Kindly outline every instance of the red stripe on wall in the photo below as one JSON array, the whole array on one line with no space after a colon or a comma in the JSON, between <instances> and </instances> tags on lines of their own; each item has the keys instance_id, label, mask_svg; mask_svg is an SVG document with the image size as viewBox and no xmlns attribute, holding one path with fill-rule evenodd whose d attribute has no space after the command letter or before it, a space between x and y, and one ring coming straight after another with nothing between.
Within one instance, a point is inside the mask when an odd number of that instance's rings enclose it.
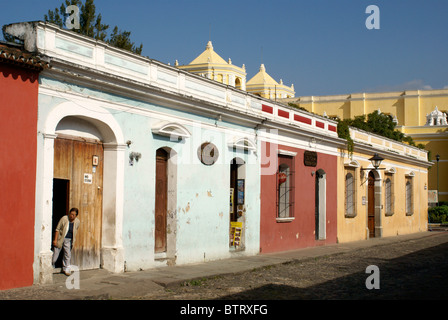
<instances>
[{"instance_id":1,"label":"red stripe on wall","mask_svg":"<svg viewBox=\"0 0 448 320\"><path fill-rule=\"evenodd\" d=\"M262 111L267 112L272 114L273 112L273 107L268 106L266 105L262 105Z\"/></svg>"},{"instance_id":2,"label":"red stripe on wall","mask_svg":"<svg viewBox=\"0 0 448 320\"><path fill-rule=\"evenodd\" d=\"M285 118L289 118L289 112L282 110L278 109L278 116L284 117Z\"/></svg>"},{"instance_id":3,"label":"red stripe on wall","mask_svg":"<svg viewBox=\"0 0 448 320\"><path fill-rule=\"evenodd\" d=\"M330 131L336 132L337 130L335 126L331 125L329 125L328 128Z\"/></svg>"},{"instance_id":4,"label":"red stripe on wall","mask_svg":"<svg viewBox=\"0 0 448 320\"><path fill-rule=\"evenodd\" d=\"M311 119L295 114L294 116L294 120L305 123L311 125Z\"/></svg>"},{"instance_id":5,"label":"red stripe on wall","mask_svg":"<svg viewBox=\"0 0 448 320\"><path fill-rule=\"evenodd\" d=\"M324 123L319 121L316 121L316 126L320 128L324 128Z\"/></svg>"}]
</instances>

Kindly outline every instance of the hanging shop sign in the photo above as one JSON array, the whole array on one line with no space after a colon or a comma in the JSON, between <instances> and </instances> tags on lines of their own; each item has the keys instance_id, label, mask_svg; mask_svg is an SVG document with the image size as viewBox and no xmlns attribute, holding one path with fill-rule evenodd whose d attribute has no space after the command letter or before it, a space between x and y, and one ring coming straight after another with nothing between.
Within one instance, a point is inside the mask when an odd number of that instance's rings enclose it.
<instances>
[{"instance_id":1,"label":"hanging shop sign","mask_svg":"<svg viewBox=\"0 0 448 320\"><path fill-rule=\"evenodd\" d=\"M217 147L213 144L209 142L205 142L199 147L197 153L198 153L198 157L201 162L202 163L209 166L215 164L219 156L219 152Z\"/></svg>"},{"instance_id":2,"label":"hanging shop sign","mask_svg":"<svg viewBox=\"0 0 448 320\"><path fill-rule=\"evenodd\" d=\"M317 152L309 151L305 151L304 154L304 164L305 166L309 166L316 167L317 165Z\"/></svg>"},{"instance_id":3,"label":"hanging shop sign","mask_svg":"<svg viewBox=\"0 0 448 320\"><path fill-rule=\"evenodd\" d=\"M281 171L278 175L278 181L279 185L280 185L286 182L287 178L287 177L286 173L282 172Z\"/></svg>"}]
</instances>

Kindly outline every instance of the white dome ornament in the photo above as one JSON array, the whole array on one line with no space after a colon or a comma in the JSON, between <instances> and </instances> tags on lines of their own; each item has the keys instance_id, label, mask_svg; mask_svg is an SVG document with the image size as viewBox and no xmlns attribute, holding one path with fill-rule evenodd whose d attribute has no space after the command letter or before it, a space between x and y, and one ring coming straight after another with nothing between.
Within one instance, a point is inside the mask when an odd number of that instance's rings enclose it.
<instances>
[{"instance_id":1,"label":"white dome ornament","mask_svg":"<svg viewBox=\"0 0 448 320\"><path fill-rule=\"evenodd\" d=\"M447 120L447 115L443 112L439 111L437 105L434 110L429 114L426 115L427 120L425 125L430 126L448 125Z\"/></svg>"}]
</instances>

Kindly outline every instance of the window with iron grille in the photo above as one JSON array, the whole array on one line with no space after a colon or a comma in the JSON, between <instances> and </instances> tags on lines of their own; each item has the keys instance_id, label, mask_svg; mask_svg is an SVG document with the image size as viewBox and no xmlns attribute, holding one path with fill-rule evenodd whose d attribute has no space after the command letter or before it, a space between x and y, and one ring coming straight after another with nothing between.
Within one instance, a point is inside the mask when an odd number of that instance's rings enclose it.
<instances>
[{"instance_id":1,"label":"window with iron grille","mask_svg":"<svg viewBox=\"0 0 448 320\"><path fill-rule=\"evenodd\" d=\"M385 177L385 183L384 181L385 187L385 214L388 215L393 215L394 211L394 200L393 179L393 175L391 174L386 174Z\"/></svg>"},{"instance_id":2,"label":"window with iron grille","mask_svg":"<svg viewBox=\"0 0 448 320\"><path fill-rule=\"evenodd\" d=\"M354 168L352 169L346 169L345 182L345 216L348 217L352 217L356 216L356 179L355 170Z\"/></svg>"},{"instance_id":3,"label":"window with iron grille","mask_svg":"<svg viewBox=\"0 0 448 320\"><path fill-rule=\"evenodd\" d=\"M278 161L279 167L276 175L277 185L277 218L281 219L294 218L294 158L290 156L279 155Z\"/></svg>"},{"instance_id":4,"label":"window with iron grille","mask_svg":"<svg viewBox=\"0 0 448 320\"><path fill-rule=\"evenodd\" d=\"M413 194L412 196L413 190L413 184L412 177L406 177L405 193L406 201L406 215L412 215L413 213Z\"/></svg>"}]
</instances>

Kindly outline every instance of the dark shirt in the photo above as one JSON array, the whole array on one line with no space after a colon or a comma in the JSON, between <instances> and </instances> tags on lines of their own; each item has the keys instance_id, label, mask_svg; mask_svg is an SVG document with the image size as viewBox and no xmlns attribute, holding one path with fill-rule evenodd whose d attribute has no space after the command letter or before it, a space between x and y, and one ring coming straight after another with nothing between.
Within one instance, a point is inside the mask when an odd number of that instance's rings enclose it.
<instances>
[{"instance_id":1,"label":"dark shirt","mask_svg":"<svg viewBox=\"0 0 448 320\"><path fill-rule=\"evenodd\" d=\"M65 237L66 238L72 239L73 237L73 229L74 223L72 222L69 223L69 228L67 233Z\"/></svg>"}]
</instances>

